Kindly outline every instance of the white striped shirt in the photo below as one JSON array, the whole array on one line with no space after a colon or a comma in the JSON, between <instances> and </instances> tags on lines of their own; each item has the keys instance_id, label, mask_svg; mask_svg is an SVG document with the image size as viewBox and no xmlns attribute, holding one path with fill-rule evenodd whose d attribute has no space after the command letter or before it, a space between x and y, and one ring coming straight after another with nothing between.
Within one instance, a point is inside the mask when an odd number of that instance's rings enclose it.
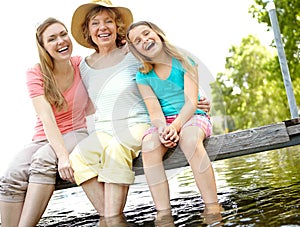
<instances>
[{"instance_id":1,"label":"white striped shirt","mask_svg":"<svg viewBox=\"0 0 300 227\"><path fill-rule=\"evenodd\" d=\"M139 61L129 52L122 61L114 66L103 69L94 69L88 66L85 60L83 59L80 65L81 76L86 87L89 95L96 109L95 116L95 130L99 131L103 131L112 135L114 135L122 131L127 131L129 127L133 126L138 123L151 123L145 105L136 85L136 73L140 65Z\"/></svg>"}]
</instances>

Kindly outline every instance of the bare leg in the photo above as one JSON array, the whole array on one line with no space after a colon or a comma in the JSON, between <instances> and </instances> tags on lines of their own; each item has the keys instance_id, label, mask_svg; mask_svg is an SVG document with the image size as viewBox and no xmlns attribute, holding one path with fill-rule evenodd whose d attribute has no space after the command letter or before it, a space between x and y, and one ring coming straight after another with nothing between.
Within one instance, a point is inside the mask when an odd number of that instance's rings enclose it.
<instances>
[{"instance_id":1,"label":"bare leg","mask_svg":"<svg viewBox=\"0 0 300 227\"><path fill-rule=\"evenodd\" d=\"M171 208L170 201L169 184L165 172L163 164L163 157L167 150L160 142L159 138L157 133L153 133L153 134L146 136L143 141L142 150L142 155L143 161L144 171L151 194L155 205L157 210L165 210Z\"/></svg>"},{"instance_id":2,"label":"bare leg","mask_svg":"<svg viewBox=\"0 0 300 227\"><path fill-rule=\"evenodd\" d=\"M111 227L115 226L120 227L128 227L128 223L124 214L120 214L112 217L102 217L100 218L98 227Z\"/></svg>"},{"instance_id":3,"label":"bare leg","mask_svg":"<svg viewBox=\"0 0 300 227\"><path fill-rule=\"evenodd\" d=\"M22 211L23 206L23 202L14 203L12 202L2 202L1 200L0 204L1 218L1 226L4 227L17 227L19 222Z\"/></svg>"},{"instance_id":4,"label":"bare leg","mask_svg":"<svg viewBox=\"0 0 300 227\"><path fill-rule=\"evenodd\" d=\"M23 208L19 224L19 227L31 227L29 226L35 227L38 223L45 210L52 195L54 190L54 185L45 184L29 183L27 191Z\"/></svg>"},{"instance_id":5,"label":"bare leg","mask_svg":"<svg viewBox=\"0 0 300 227\"><path fill-rule=\"evenodd\" d=\"M104 183L98 182L97 177L95 177L81 184L82 187L88 198L99 214L100 216L104 216Z\"/></svg>"},{"instance_id":6,"label":"bare leg","mask_svg":"<svg viewBox=\"0 0 300 227\"><path fill-rule=\"evenodd\" d=\"M129 186L130 185L119 184L109 183L105 183L105 217L110 217L122 214L124 210L124 208L126 204Z\"/></svg>"},{"instance_id":7,"label":"bare leg","mask_svg":"<svg viewBox=\"0 0 300 227\"><path fill-rule=\"evenodd\" d=\"M169 209L165 210L157 211L156 219L155 222L155 226L162 227L175 227L174 220L171 209Z\"/></svg>"},{"instance_id":8,"label":"bare leg","mask_svg":"<svg viewBox=\"0 0 300 227\"><path fill-rule=\"evenodd\" d=\"M196 126L190 126L183 129L180 136L181 136L179 145L185 154L190 165L192 169L195 180L198 188L201 194L203 199L206 204L211 203L217 203L217 192L215 178L212 166L209 158L203 145L204 136L204 132Z\"/></svg>"},{"instance_id":9,"label":"bare leg","mask_svg":"<svg viewBox=\"0 0 300 227\"><path fill-rule=\"evenodd\" d=\"M126 202L128 191L129 185L114 184L99 182L98 183L97 176L81 184L82 187L88 198L99 214L101 216L109 217L121 214L123 212Z\"/></svg>"},{"instance_id":10,"label":"bare leg","mask_svg":"<svg viewBox=\"0 0 300 227\"><path fill-rule=\"evenodd\" d=\"M219 226L223 226L223 223L221 222L223 219L221 212L225 210L223 208L220 204L216 203L205 204L205 209L203 213L201 215L204 219L204 223L210 225L218 227Z\"/></svg>"}]
</instances>

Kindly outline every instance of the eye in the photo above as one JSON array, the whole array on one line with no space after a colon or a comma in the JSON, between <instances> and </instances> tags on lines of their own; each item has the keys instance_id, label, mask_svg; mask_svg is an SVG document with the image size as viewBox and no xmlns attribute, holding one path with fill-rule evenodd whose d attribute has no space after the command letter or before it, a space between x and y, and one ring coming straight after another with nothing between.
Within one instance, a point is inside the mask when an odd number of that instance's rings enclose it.
<instances>
[{"instance_id":1,"label":"eye","mask_svg":"<svg viewBox=\"0 0 300 227\"><path fill-rule=\"evenodd\" d=\"M68 36L68 33L67 32L64 32L60 35L64 37Z\"/></svg>"},{"instance_id":2,"label":"eye","mask_svg":"<svg viewBox=\"0 0 300 227\"><path fill-rule=\"evenodd\" d=\"M93 26L95 26L99 24L99 22L97 21L92 21L91 24Z\"/></svg>"},{"instance_id":3,"label":"eye","mask_svg":"<svg viewBox=\"0 0 300 227\"><path fill-rule=\"evenodd\" d=\"M54 37L52 37L48 39L47 42L52 42L56 40Z\"/></svg>"},{"instance_id":4,"label":"eye","mask_svg":"<svg viewBox=\"0 0 300 227\"><path fill-rule=\"evenodd\" d=\"M111 19L108 19L104 22L108 23L112 23L115 22Z\"/></svg>"},{"instance_id":5,"label":"eye","mask_svg":"<svg viewBox=\"0 0 300 227\"><path fill-rule=\"evenodd\" d=\"M141 39L136 39L134 43L134 45L138 45L141 41Z\"/></svg>"}]
</instances>

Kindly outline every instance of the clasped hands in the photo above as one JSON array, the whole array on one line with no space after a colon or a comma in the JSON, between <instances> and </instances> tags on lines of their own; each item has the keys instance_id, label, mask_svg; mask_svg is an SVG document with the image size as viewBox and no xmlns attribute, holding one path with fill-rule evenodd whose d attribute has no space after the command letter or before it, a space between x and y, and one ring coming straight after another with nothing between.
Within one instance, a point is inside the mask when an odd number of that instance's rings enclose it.
<instances>
[{"instance_id":1,"label":"clasped hands","mask_svg":"<svg viewBox=\"0 0 300 227\"><path fill-rule=\"evenodd\" d=\"M161 142L165 147L170 148L176 147L179 140L179 136L177 131L172 125L168 125L164 127L160 127L159 130L158 128L159 138Z\"/></svg>"}]
</instances>

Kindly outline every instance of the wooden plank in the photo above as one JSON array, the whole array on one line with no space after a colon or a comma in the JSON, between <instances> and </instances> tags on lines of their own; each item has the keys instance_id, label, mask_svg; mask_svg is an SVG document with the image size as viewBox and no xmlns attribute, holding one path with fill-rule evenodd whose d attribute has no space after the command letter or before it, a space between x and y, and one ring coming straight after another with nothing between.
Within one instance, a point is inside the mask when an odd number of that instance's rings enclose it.
<instances>
[{"instance_id":1,"label":"wooden plank","mask_svg":"<svg viewBox=\"0 0 300 227\"><path fill-rule=\"evenodd\" d=\"M212 161L256 153L264 151L277 149L296 145L300 145L300 118L296 118L276 124L272 124L255 128L228 133L229 134L210 136L204 143L209 156ZM164 163L165 169L172 169L187 166L188 163L182 151L178 148L168 151L164 158ZM143 168L141 155L135 159L133 165L134 165L133 170L137 176L144 173ZM76 186L77 185L61 180L58 176L56 187L56 189L62 189Z\"/></svg>"},{"instance_id":2,"label":"wooden plank","mask_svg":"<svg viewBox=\"0 0 300 227\"><path fill-rule=\"evenodd\" d=\"M286 142L290 140L285 124L286 123L281 123L273 124L265 126L244 130L233 132L227 134L214 136L209 138L205 141L205 146L211 160L216 160L253 153L260 148L282 143Z\"/></svg>"},{"instance_id":3,"label":"wooden plank","mask_svg":"<svg viewBox=\"0 0 300 227\"><path fill-rule=\"evenodd\" d=\"M293 135L299 134L300 132L300 118L294 118L296 119L292 119L285 121L284 122L287 128L287 131L290 136Z\"/></svg>"},{"instance_id":4,"label":"wooden plank","mask_svg":"<svg viewBox=\"0 0 300 227\"><path fill-rule=\"evenodd\" d=\"M289 135L293 135L300 134L300 129L299 125L293 125L295 126L291 126L287 128L287 131Z\"/></svg>"}]
</instances>

